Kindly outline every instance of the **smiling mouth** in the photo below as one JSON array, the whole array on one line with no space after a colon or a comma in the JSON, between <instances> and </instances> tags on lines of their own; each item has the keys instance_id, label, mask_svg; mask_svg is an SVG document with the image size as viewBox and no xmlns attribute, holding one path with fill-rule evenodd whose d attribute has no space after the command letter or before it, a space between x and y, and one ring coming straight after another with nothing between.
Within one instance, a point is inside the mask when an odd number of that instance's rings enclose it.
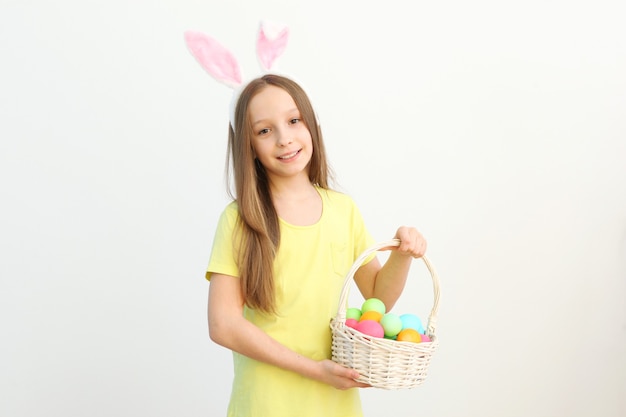
<instances>
[{"instance_id":1,"label":"smiling mouth","mask_svg":"<svg viewBox=\"0 0 626 417\"><path fill-rule=\"evenodd\" d=\"M279 156L278 159L285 160L290 159L296 156L301 150L301 149L286 155Z\"/></svg>"}]
</instances>

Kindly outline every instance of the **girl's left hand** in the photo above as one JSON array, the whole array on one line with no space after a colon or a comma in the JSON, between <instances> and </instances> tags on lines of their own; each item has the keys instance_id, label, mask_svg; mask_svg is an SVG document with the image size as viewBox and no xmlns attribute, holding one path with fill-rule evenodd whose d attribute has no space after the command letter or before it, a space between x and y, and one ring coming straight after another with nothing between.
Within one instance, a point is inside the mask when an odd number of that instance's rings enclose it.
<instances>
[{"instance_id":1,"label":"girl's left hand","mask_svg":"<svg viewBox=\"0 0 626 417\"><path fill-rule=\"evenodd\" d=\"M427 246L426 240L418 230L412 227L403 226L398 229L394 238L399 239L401 244L395 249L397 253L418 258L424 256Z\"/></svg>"}]
</instances>

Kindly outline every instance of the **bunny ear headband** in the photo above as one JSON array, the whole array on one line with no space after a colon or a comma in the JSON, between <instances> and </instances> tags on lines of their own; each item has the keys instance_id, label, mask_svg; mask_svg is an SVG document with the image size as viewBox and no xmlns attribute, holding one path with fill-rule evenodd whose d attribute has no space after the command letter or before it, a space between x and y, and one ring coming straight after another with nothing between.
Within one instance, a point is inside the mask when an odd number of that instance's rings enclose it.
<instances>
[{"instance_id":1,"label":"bunny ear headband","mask_svg":"<svg viewBox=\"0 0 626 417\"><path fill-rule=\"evenodd\" d=\"M201 32L195 31L185 31L184 36L188 49L202 67L215 79L233 89L233 96L231 100L229 118L231 126L234 126L234 112L239 95L247 83L242 82L241 68L235 56L226 48L213 38ZM276 60L284 51L286 47L289 33L288 28L284 25L262 21L259 28L256 46L258 62L265 73L271 70Z\"/></svg>"}]
</instances>

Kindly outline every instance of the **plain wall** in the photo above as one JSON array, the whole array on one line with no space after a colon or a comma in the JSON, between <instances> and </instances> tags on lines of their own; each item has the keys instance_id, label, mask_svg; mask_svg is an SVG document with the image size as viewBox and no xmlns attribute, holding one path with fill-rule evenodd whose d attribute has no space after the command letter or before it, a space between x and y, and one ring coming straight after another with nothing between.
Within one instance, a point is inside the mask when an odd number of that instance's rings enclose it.
<instances>
[{"instance_id":1,"label":"plain wall","mask_svg":"<svg viewBox=\"0 0 626 417\"><path fill-rule=\"evenodd\" d=\"M386 240L403 224L417 226L429 241L428 256L438 271L442 291L437 330L440 343L424 385L410 391L361 390L366 416L479 416L614 417L626 415L626 45L625 7L621 1L452 1L448 2L290 1L0 1L0 175L2 199L0 222L0 415L8 417L61 416L224 416L232 378L231 353L209 341L206 326L206 268L217 218L228 200L224 184L229 90L204 73L183 45L183 30L194 29L208 32L234 51L248 77L258 73L254 44L259 19L287 23L292 34L279 68L302 82L317 106L338 188L355 198L375 239ZM398 309L428 315L433 292L418 260Z\"/></svg>"}]
</instances>

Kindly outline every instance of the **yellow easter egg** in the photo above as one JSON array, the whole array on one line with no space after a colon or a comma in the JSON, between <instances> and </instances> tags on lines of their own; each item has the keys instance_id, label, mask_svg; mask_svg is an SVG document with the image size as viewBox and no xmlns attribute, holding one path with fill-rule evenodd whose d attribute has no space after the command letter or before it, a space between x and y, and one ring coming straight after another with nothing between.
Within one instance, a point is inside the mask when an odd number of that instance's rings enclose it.
<instances>
[{"instance_id":1,"label":"yellow easter egg","mask_svg":"<svg viewBox=\"0 0 626 417\"><path fill-rule=\"evenodd\" d=\"M362 314L359 321L369 320L377 322L381 322L380 321L383 316L380 312L372 310L368 311L367 311Z\"/></svg>"}]
</instances>

